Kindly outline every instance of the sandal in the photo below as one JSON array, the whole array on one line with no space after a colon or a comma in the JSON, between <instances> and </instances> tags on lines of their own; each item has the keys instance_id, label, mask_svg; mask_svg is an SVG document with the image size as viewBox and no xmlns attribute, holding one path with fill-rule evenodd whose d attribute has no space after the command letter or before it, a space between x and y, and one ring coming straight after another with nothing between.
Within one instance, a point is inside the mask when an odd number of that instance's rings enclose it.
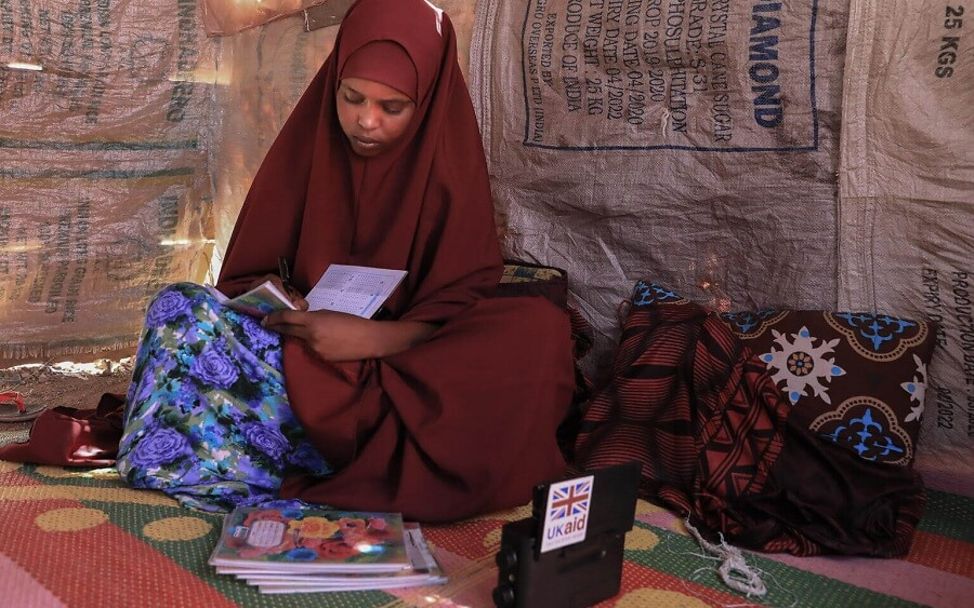
<instances>
[{"instance_id":1,"label":"sandal","mask_svg":"<svg viewBox=\"0 0 974 608\"><path fill-rule=\"evenodd\" d=\"M23 422L32 420L38 417L47 407L40 404L26 404L24 400L23 395L16 391L5 391L0 393L0 422Z\"/></svg>"}]
</instances>

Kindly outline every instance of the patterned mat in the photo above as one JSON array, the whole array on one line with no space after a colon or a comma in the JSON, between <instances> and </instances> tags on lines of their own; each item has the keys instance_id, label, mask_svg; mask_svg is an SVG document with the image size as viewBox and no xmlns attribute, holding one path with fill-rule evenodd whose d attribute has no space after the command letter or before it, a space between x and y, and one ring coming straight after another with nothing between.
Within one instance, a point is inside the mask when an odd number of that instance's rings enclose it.
<instances>
[{"instance_id":1,"label":"patterned mat","mask_svg":"<svg viewBox=\"0 0 974 608\"><path fill-rule=\"evenodd\" d=\"M448 585L390 592L364 592L267 596L231 578L217 575L205 564L218 533L221 517L186 511L160 493L131 490L122 484L113 470L76 470L0 462L0 604L7 606L103 608L107 606L226 607L238 606L348 608L371 607L488 607L497 572L493 562L503 523L527 516L527 507L450 525L425 527L424 531L450 579ZM926 514L910 555L904 560L877 560L853 558L800 558L748 554L748 563L761 569L769 590L767 597L746 599L724 587L715 574L714 563L704 558L678 519L651 504L639 502L636 527L627 537L622 592L601 606L637 607L775 606L780 608L822 606L890 607L924 605L943 607L970 606L974 591L974 499L931 490Z\"/></svg>"}]
</instances>

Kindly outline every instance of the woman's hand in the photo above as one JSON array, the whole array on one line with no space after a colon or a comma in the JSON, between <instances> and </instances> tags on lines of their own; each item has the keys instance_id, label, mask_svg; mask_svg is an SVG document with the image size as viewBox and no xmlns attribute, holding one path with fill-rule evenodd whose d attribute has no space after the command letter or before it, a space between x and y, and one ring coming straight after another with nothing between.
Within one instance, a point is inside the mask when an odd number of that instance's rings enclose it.
<instances>
[{"instance_id":1,"label":"woman's hand","mask_svg":"<svg viewBox=\"0 0 974 608\"><path fill-rule=\"evenodd\" d=\"M270 281L279 289L288 296L292 304L300 311L306 311L309 306L303 295L292 286L285 286L280 276L273 274L268 274L253 280L244 291L248 291L259 286L266 281Z\"/></svg>"},{"instance_id":2,"label":"woman's hand","mask_svg":"<svg viewBox=\"0 0 974 608\"><path fill-rule=\"evenodd\" d=\"M323 360L335 362L379 358L396 354L424 341L435 331L436 326L428 323L401 321L375 321L344 313L329 311L277 311L265 317L262 323L267 329L300 339Z\"/></svg>"},{"instance_id":3,"label":"woman's hand","mask_svg":"<svg viewBox=\"0 0 974 608\"><path fill-rule=\"evenodd\" d=\"M373 326L376 322L352 315L330 311L305 312L301 311L277 311L265 317L262 323L265 328L289 336L301 339L322 359L328 361L344 361L365 359L377 356L376 338Z\"/></svg>"}]
</instances>

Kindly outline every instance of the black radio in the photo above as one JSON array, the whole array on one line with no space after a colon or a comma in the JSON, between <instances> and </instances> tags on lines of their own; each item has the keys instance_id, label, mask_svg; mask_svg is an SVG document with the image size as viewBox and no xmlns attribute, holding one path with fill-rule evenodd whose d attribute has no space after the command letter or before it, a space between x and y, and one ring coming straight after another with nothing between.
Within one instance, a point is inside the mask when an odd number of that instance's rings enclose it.
<instances>
[{"instance_id":1,"label":"black radio","mask_svg":"<svg viewBox=\"0 0 974 608\"><path fill-rule=\"evenodd\" d=\"M494 604L500 608L582 608L616 595L620 588L625 534L633 527L640 466L636 461L591 472L569 480L542 484L534 488L533 513L531 517L506 524L502 530L501 544L496 560L499 569L498 584L493 593Z\"/></svg>"}]
</instances>

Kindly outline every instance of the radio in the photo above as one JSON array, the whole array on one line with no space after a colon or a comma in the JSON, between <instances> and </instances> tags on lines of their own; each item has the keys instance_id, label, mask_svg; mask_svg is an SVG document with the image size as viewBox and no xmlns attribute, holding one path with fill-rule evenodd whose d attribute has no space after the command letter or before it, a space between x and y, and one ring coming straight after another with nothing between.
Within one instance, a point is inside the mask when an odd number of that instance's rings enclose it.
<instances>
[{"instance_id":1,"label":"radio","mask_svg":"<svg viewBox=\"0 0 974 608\"><path fill-rule=\"evenodd\" d=\"M640 469L639 463L632 462L591 472L582 476L564 481L541 484L534 488L532 516L506 525L502 528L501 546L496 558L499 571L497 587L493 590L493 601L498 608L582 608L616 595L620 589L625 535L633 526Z\"/></svg>"}]
</instances>

